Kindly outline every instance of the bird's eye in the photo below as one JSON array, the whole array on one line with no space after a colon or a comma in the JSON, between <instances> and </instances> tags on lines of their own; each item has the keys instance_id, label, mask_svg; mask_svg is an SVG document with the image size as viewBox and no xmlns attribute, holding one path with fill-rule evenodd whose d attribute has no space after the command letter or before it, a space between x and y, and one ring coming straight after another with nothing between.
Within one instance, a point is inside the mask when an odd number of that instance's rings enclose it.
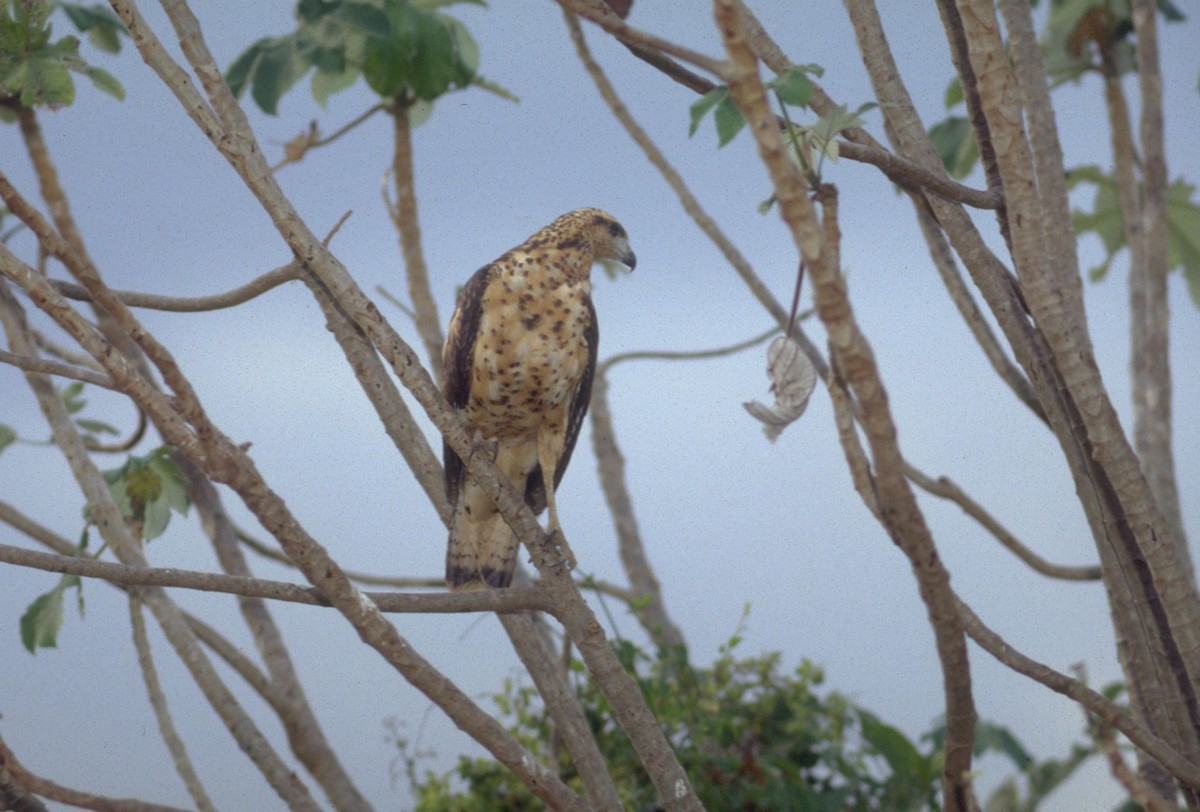
<instances>
[{"instance_id":1,"label":"bird's eye","mask_svg":"<svg viewBox=\"0 0 1200 812\"><path fill-rule=\"evenodd\" d=\"M608 225L608 231L612 237L619 237L623 235L623 231L622 227L618 224L611 221Z\"/></svg>"}]
</instances>

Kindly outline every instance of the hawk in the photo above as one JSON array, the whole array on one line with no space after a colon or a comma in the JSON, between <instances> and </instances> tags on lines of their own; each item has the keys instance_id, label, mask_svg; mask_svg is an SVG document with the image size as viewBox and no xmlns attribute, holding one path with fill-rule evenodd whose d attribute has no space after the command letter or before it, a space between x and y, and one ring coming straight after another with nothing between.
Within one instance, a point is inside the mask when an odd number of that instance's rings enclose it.
<instances>
[{"instance_id":1,"label":"hawk","mask_svg":"<svg viewBox=\"0 0 1200 812\"><path fill-rule=\"evenodd\" d=\"M549 533L560 530L554 494L568 464L589 404L597 353L598 325L591 299L590 267L599 260L617 260L633 269L636 260L623 227L610 215L596 208L583 208L565 214L474 274L460 293L443 352L444 395L470 426L476 440L492 444L495 463L537 514L549 507ZM453 511L446 560L446 583L451 591L510 586L519 543L490 498L475 483L458 455L444 442L445 491ZM560 533L559 538L568 562L573 566L574 558Z\"/></svg>"}]
</instances>

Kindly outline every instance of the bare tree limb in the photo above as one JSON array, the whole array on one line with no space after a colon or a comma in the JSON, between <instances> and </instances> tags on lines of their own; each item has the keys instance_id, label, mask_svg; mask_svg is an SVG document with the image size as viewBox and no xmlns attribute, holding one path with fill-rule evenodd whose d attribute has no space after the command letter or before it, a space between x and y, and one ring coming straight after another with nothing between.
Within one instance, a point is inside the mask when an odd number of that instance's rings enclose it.
<instances>
[{"instance_id":1,"label":"bare tree limb","mask_svg":"<svg viewBox=\"0 0 1200 812\"><path fill-rule=\"evenodd\" d=\"M634 360L702 360L729 356L749 349L762 343L767 339L779 333L782 328L774 326L763 332L749 339L729 345L705 350L687 351L633 351L615 354L606 359L599 364L597 374L606 373L616 364ZM812 311L807 311L797 316L797 321L803 321Z\"/></svg>"},{"instance_id":2,"label":"bare tree limb","mask_svg":"<svg viewBox=\"0 0 1200 812\"><path fill-rule=\"evenodd\" d=\"M237 742L279 796L298 810L316 810L310 795L276 753L213 669L176 606L162 588L147 588L142 595L167 637L211 705ZM26 373L26 377L52 430L53 435L86 498L92 518L111 550L128 566L146 566L144 555L130 534L112 498L104 478L96 468L61 399L47 379L37 373ZM0 273L17 282L29 293L31 285L39 288L30 298L44 302L47 295L60 301L52 316L61 317L75 330L69 330L116 379L127 377L128 359L115 353L49 286L42 275L20 262L0 243ZM35 352L24 326L23 312L5 284L0 286L0 315L10 346L19 353L28 354Z\"/></svg>"},{"instance_id":3,"label":"bare tree limb","mask_svg":"<svg viewBox=\"0 0 1200 812\"><path fill-rule=\"evenodd\" d=\"M839 237L836 218L836 192L825 186L817 193L825 219L819 220L804 183L790 160L758 75L757 60L747 44L737 0L715 0L717 21L731 65L728 74L729 92L744 115L758 145L760 157L772 179L780 211L812 277L816 309L829 335L829 346L861 406L864 430L872 453L879 506L891 538L909 558L931 621L942 668L947 720L943 791L947 809L967 811L975 800L969 783L975 719L965 638L953 604L948 574L940 562L933 540L904 477L903 460L896 442L896 431L871 349L855 322L837 259Z\"/></svg>"},{"instance_id":4,"label":"bare tree limb","mask_svg":"<svg viewBox=\"0 0 1200 812\"><path fill-rule=\"evenodd\" d=\"M556 0L564 9L587 19L625 43L645 48L675 57L716 75L721 75L725 67L725 63L698 52L627 25L601 0Z\"/></svg>"},{"instance_id":5,"label":"bare tree limb","mask_svg":"<svg viewBox=\"0 0 1200 812\"><path fill-rule=\"evenodd\" d=\"M129 586L148 586L171 587L326 607L332 603L315 588L290 583L243 576L144 566L133 566L68 555L57 555L0 544L0 562L56 573L68 573ZM532 588L457 593L412 594L368 592L362 594L383 612L428 613L550 611L549 599Z\"/></svg>"},{"instance_id":6,"label":"bare tree limb","mask_svg":"<svg viewBox=\"0 0 1200 812\"><path fill-rule=\"evenodd\" d=\"M71 365L32 357L19 355L0 349L0 363L5 363L26 371L58 376L81 381L114 391L120 391L118 387L107 377L89 370Z\"/></svg>"},{"instance_id":7,"label":"bare tree limb","mask_svg":"<svg viewBox=\"0 0 1200 812\"><path fill-rule=\"evenodd\" d=\"M437 381L442 380L442 351L444 339L436 304L431 291L428 272L422 248L415 187L412 138L407 106L399 103L391 112L393 120L394 151L392 168L396 191L394 205L388 209L399 236L406 270L409 294L414 311L417 330L425 347L429 367Z\"/></svg>"},{"instance_id":8,"label":"bare tree limb","mask_svg":"<svg viewBox=\"0 0 1200 812\"><path fill-rule=\"evenodd\" d=\"M1168 220L1167 213L1168 177L1163 129L1163 86L1158 49L1156 3L1136 0L1132 4L1141 105L1139 126L1143 174L1140 226L1144 240L1143 264L1130 268L1132 352L1132 387L1135 411L1134 444L1152 494L1171 531L1178 557L1195 590L1195 571L1183 524L1172 444L1172 379L1169 351L1169 309L1167 291L1168 255ZM1127 212L1127 224L1136 212Z\"/></svg>"},{"instance_id":9,"label":"bare tree limb","mask_svg":"<svg viewBox=\"0 0 1200 812\"><path fill-rule=\"evenodd\" d=\"M4 775L11 776L24 792L39 795L54 801L98 812L188 812L184 809L132 799L111 798L67 788L34 774L18 761L15 755L0 737L0 798L5 788ZM16 812L44 812L46 807L36 800L26 795L20 802L25 805L10 807Z\"/></svg>"},{"instance_id":10,"label":"bare tree limb","mask_svg":"<svg viewBox=\"0 0 1200 812\"><path fill-rule=\"evenodd\" d=\"M958 611L968 635L986 651L1009 668L1077 702L1104 723L1118 730L1138 746L1158 760L1180 779L1200 789L1200 765L1190 761L1161 738L1136 721L1122 708L1082 683L1033 660L1015 649L981 621L964 601L956 599Z\"/></svg>"},{"instance_id":11,"label":"bare tree limb","mask_svg":"<svg viewBox=\"0 0 1200 812\"><path fill-rule=\"evenodd\" d=\"M564 672L559 670L552 654L544 645L531 613L500 613L498 617L521 661L530 675L552 719L555 738L561 739L585 788L585 796L590 807L598 812L621 812L624 808L578 698L573 692ZM549 742L550 758L555 758L556 742Z\"/></svg>"},{"instance_id":12,"label":"bare tree limb","mask_svg":"<svg viewBox=\"0 0 1200 812\"><path fill-rule=\"evenodd\" d=\"M200 812L215 812L215 808L197 774L186 748L175 727L154 663L140 601L135 592L131 594L128 602L134 643L140 668L150 701L153 708L161 735L171 755L175 768Z\"/></svg>"},{"instance_id":13,"label":"bare tree limb","mask_svg":"<svg viewBox=\"0 0 1200 812\"><path fill-rule=\"evenodd\" d=\"M200 297L177 297L130 291L112 291L115 297L130 307L172 312L205 312L229 308L247 302L284 283L298 279L300 275L300 264L293 261L274 269L239 287L223 293ZM79 301L92 301L91 295L83 286L52 279L51 283L66 298Z\"/></svg>"},{"instance_id":14,"label":"bare tree limb","mask_svg":"<svg viewBox=\"0 0 1200 812\"><path fill-rule=\"evenodd\" d=\"M1007 549L1038 573L1057 579L1077 581L1094 581L1102 579L1102 570L1100 566L1073 567L1054 564L1047 561L1025 545L950 479L944 476L934 480L910 465L906 465L905 475L921 488L932 494L953 502L991 534Z\"/></svg>"}]
</instances>

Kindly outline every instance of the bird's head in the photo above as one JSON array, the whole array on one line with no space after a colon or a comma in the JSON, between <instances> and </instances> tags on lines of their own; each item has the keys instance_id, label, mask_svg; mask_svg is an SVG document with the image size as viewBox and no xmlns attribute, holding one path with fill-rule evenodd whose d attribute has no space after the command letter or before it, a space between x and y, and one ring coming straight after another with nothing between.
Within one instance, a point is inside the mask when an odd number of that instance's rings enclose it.
<instances>
[{"instance_id":1,"label":"bird's head","mask_svg":"<svg viewBox=\"0 0 1200 812\"><path fill-rule=\"evenodd\" d=\"M582 208L564 215L555 225L561 225L569 240L589 249L594 261L614 260L622 263L632 270L636 264L636 256L630 247L627 233L620 223L611 215L599 209L593 208Z\"/></svg>"}]
</instances>

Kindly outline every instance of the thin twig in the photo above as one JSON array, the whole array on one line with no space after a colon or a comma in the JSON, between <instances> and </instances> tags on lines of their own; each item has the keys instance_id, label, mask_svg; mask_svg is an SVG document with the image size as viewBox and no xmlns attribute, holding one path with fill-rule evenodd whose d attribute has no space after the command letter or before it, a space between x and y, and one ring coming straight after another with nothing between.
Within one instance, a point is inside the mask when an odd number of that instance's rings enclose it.
<instances>
[{"instance_id":1,"label":"thin twig","mask_svg":"<svg viewBox=\"0 0 1200 812\"><path fill-rule=\"evenodd\" d=\"M640 30L626 24L601 0L557 0L564 10L586 18L614 36L622 42L650 49L675 57L718 76L725 70L726 63L722 61Z\"/></svg>"},{"instance_id":2,"label":"thin twig","mask_svg":"<svg viewBox=\"0 0 1200 812\"><path fill-rule=\"evenodd\" d=\"M1047 561L1025 545L950 479L944 476L934 480L912 466L906 464L905 475L921 488L934 495L953 502L991 534L1006 548L1035 571L1052 578L1076 581L1094 581L1102 579L1102 569L1098 566L1074 567L1055 564Z\"/></svg>"},{"instance_id":3,"label":"thin twig","mask_svg":"<svg viewBox=\"0 0 1200 812\"><path fill-rule=\"evenodd\" d=\"M246 302L282 284L299 278L299 262L293 261L260 276L248 283L223 293L199 297L177 297L130 291L111 291L114 296L129 307L172 312L205 312L229 308ZM81 301L92 301L92 297L83 286L59 280L51 280L51 284L66 298Z\"/></svg>"},{"instance_id":4,"label":"thin twig","mask_svg":"<svg viewBox=\"0 0 1200 812\"><path fill-rule=\"evenodd\" d=\"M995 632L985 625L966 603L956 598L957 609L967 634L979 645L1000 662L1017 672L1077 702L1103 722L1115 728L1158 761L1180 780L1200 789L1200 765L1189 761L1165 741L1138 722L1122 708L1079 681L1038 662L1016 650Z\"/></svg>"},{"instance_id":5,"label":"thin twig","mask_svg":"<svg viewBox=\"0 0 1200 812\"><path fill-rule=\"evenodd\" d=\"M299 136L286 144L284 149L285 155L281 160L271 167L271 171L275 172L287 165L300 162L311 150L325 146L337 140L363 123L375 114L388 109L388 103L380 102L373 105L350 121L326 137L316 137L317 127L315 120L310 125L309 134Z\"/></svg>"},{"instance_id":6,"label":"thin twig","mask_svg":"<svg viewBox=\"0 0 1200 812\"><path fill-rule=\"evenodd\" d=\"M121 391L117 385L108 377L91 371L68 364L27 356L23 356L4 350L0 348L0 363L4 363L27 371L67 378L84 382L114 391Z\"/></svg>"},{"instance_id":7,"label":"thin twig","mask_svg":"<svg viewBox=\"0 0 1200 812\"><path fill-rule=\"evenodd\" d=\"M171 755L175 768L200 812L215 812L215 808L196 772L183 741L176 730L154 663L140 600L135 593L130 595L128 603L133 636L138 662L161 735Z\"/></svg>"},{"instance_id":8,"label":"thin twig","mask_svg":"<svg viewBox=\"0 0 1200 812\"><path fill-rule=\"evenodd\" d=\"M815 306L829 335L829 346L862 410L864 429L872 457L879 506L889 535L909 559L933 630L942 671L947 723L942 783L946 809L967 812L974 802L970 779L975 717L966 640L953 604L948 573L940 561L933 538L904 475L896 428L873 352L855 320L838 260L840 235L837 223L837 190L826 185L816 191L822 214L819 218L803 178L790 158L760 80L758 62L746 41L739 0L715 0L715 14L731 66L728 74L730 95L741 110L757 143L760 159L770 174L782 216L811 276Z\"/></svg>"},{"instance_id":9,"label":"thin twig","mask_svg":"<svg viewBox=\"0 0 1200 812\"><path fill-rule=\"evenodd\" d=\"M615 364L635 360L702 360L733 355L758 345L780 332L780 326L773 326L765 331L749 339L730 345L705 350L687 351L633 351L615 354L598 365L597 374L607 373ZM798 320L804 319L812 311L805 311Z\"/></svg>"},{"instance_id":10,"label":"thin twig","mask_svg":"<svg viewBox=\"0 0 1200 812\"><path fill-rule=\"evenodd\" d=\"M57 802L98 812L188 812L184 809L134 799L114 798L70 789L35 774L21 764L6 743L0 737L0 773L8 772L26 792L35 794ZM31 812L39 807L25 806Z\"/></svg>"},{"instance_id":11,"label":"thin twig","mask_svg":"<svg viewBox=\"0 0 1200 812\"><path fill-rule=\"evenodd\" d=\"M222 593L324 607L331 606L330 600L313 587L252 577L144 566L134 566L79 557L50 554L0 543L0 562L55 573L66 573L133 586L175 587L200 591ZM410 613L436 613L520 611L525 610L549 611L548 599L535 589L512 589L457 593L409 594L365 592L361 593L383 612Z\"/></svg>"}]
</instances>

